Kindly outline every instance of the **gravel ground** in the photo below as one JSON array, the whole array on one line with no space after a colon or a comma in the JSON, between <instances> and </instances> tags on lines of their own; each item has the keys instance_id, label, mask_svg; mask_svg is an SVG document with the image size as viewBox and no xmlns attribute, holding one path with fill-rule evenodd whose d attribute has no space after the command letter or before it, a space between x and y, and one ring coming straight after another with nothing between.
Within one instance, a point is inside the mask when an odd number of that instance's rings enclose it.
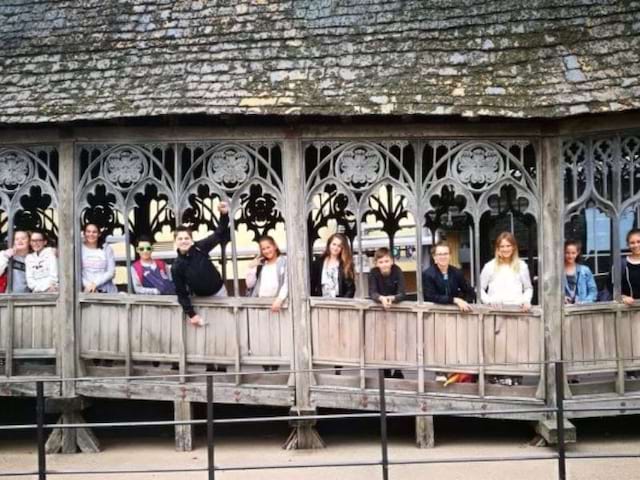
<instances>
[{"instance_id":1,"label":"gravel ground","mask_svg":"<svg viewBox=\"0 0 640 480\"><path fill-rule=\"evenodd\" d=\"M359 420L354 422L341 421L321 424L319 430L327 445L326 449L311 451L284 451L280 447L287 434L287 426L270 424L227 427L218 429L215 455L217 466L236 466L363 461L379 461L378 424L370 420ZM440 460L456 458L478 458L552 454L552 448L530 446L529 442L533 436L531 427L523 422L448 418L436 420L436 449L420 450L413 446L412 421L394 418L390 424L389 460ZM56 471L205 468L207 456L204 431L197 431L194 450L190 452L175 452L170 429L98 431L103 451L97 454L51 455L47 457L48 470ZM522 460L478 463L390 466L390 479L404 479L557 480L557 463L551 460L539 461ZM570 447L570 452L619 453L640 454L640 417L582 420L577 422L579 443ZM341 480L373 480L382 478L380 466L320 468L217 472L216 478L225 480L284 479L325 480L337 478ZM640 479L640 459L568 460L568 478L576 480L607 479ZM31 437L0 432L0 473L35 471L36 465L35 446ZM122 420L131 417L154 419L168 418L166 405L155 410L147 405L129 408L126 415L115 418L113 412L122 412L122 403L100 404L86 415L91 420ZM50 475L54 479L102 478L115 480L134 479L206 479L206 471L183 473ZM237 416L248 412L229 409L222 415ZM10 416L15 420L24 421L23 417L10 415L4 407L0 418ZM271 415L282 412L261 409L253 414ZM16 475L3 478L36 478ZM0 408L7 406L0 402Z\"/></svg>"}]
</instances>

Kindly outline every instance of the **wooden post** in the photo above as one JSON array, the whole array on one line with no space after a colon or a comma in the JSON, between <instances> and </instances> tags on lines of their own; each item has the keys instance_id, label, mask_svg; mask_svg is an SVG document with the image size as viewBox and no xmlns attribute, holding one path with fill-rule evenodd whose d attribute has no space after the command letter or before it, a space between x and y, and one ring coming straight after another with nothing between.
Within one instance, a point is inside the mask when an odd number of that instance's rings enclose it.
<instances>
[{"instance_id":1,"label":"wooden post","mask_svg":"<svg viewBox=\"0 0 640 480\"><path fill-rule=\"evenodd\" d=\"M59 364L57 370L63 379L76 377L75 310L74 229L75 224L74 191L74 145L70 140L60 143L59 158L58 201L58 230L59 290L57 306L57 338L56 347ZM60 452L65 453L76 453L77 431L73 429L61 429L61 437ZM75 381L62 381L61 397L72 398L76 396ZM65 412L61 417L63 423L71 422L74 416L69 412Z\"/></svg>"},{"instance_id":2,"label":"wooden post","mask_svg":"<svg viewBox=\"0 0 640 480\"><path fill-rule=\"evenodd\" d=\"M295 375L295 391L296 407L292 410L292 414L306 414L316 411L311 406L310 392L312 373L307 371L311 361L310 340L310 318L307 294L305 291L307 266L305 236L302 226L306 224L306 219L300 217L304 215L304 184L303 157L299 138L294 135L286 139L283 146L283 157L285 188L285 213L287 241L287 258L289 289L288 310L293 328L293 348ZM322 448L324 445L311 422L295 422L294 429L283 448L291 449Z\"/></svg>"},{"instance_id":3,"label":"wooden post","mask_svg":"<svg viewBox=\"0 0 640 480\"><path fill-rule=\"evenodd\" d=\"M193 440L193 430L192 425L188 425L175 425L175 445L176 451L184 452L192 450ZM174 400L174 417L176 421L188 421L192 420L193 416L192 404L190 402L182 400Z\"/></svg>"},{"instance_id":4,"label":"wooden post","mask_svg":"<svg viewBox=\"0 0 640 480\"><path fill-rule=\"evenodd\" d=\"M563 260L563 234L562 213L563 209L562 158L562 151L561 140L556 136L548 136L541 139L540 166L540 181L542 200L540 219L539 251L541 284L540 293L540 302L543 308L545 355L545 361L554 362L562 359L562 329L564 313L564 301L562 288ZM548 407L555 407L557 402L556 396L555 373L555 366L550 362L546 369L546 402Z\"/></svg>"},{"instance_id":5,"label":"wooden post","mask_svg":"<svg viewBox=\"0 0 640 480\"><path fill-rule=\"evenodd\" d=\"M73 142L67 141L60 144L59 159L58 200L58 222L59 242L58 249L59 271L59 290L57 308L57 342L56 347L60 364L59 370L63 379L76 377L75 358L75 282L74 229L75 225L74 186L74 149ZM72 397L76 395L75 382L66 382L62 383L62 397Z\"/></svg>"},{"instance_id":6,"label":"wooden post","mask_svg":"<svg viewBox=\"0 0 640 480\"><path fill-rule=\"evenodd\" d=\"M56 325L57 340L55 345L58 363L57 370L62 380L60 406L51 413L61 413L60 423L80 423L84 422L80 413L83 402L78 399L75 381L64 381L77 377L76 360L77 351L75 318L76 310L75 270L76 258L74 251L76 222L74 193L75 187L74 145L72 141L62 141L59 148L58 187L58 233L59 291L57 304ZM75 453L79 449L84 452L99 452L99 443L90 430L86 428L77 429L54 429L47 443L47 452Z\"/></svg>"}]
</instances>

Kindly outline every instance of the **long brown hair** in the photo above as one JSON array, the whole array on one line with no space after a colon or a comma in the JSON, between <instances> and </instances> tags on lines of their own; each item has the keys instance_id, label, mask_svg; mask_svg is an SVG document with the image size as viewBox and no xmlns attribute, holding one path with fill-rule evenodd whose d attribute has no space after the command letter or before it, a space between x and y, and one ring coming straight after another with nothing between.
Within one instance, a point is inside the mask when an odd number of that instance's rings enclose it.
<instances>
[{"instance_id":1,"label":"long brown hair","mask_svg":"<svg viewBox=\"0 0 640 480\"><path fill-rule=\"evenodd\" d=\"M350 279L354 279L354 269L352 253L347 238L342 234L338 233L334 233L328 239L324 253L322 255L323 260L330 256L330 245L333 240L336 239L340 240L341 244L340 263L343 269L345 277Z\"/></svg>"},{"instance_id":2,"label":"long brown hair","mask_svg":"<svg viewBox=\"0 0 640 480\"><path fill-rule=\"evenodd\" d=\"M499 250L499 246L502 241L505 240L513 247L513 251L509 265L514 272L518 272L520 267L518 248L517 240L513 234L509 232L503 232L498 235L495 241L494 247L495 249L495 259L497 264L501 264L502 261L498 254Z\"/></svg>"}]
</instances>

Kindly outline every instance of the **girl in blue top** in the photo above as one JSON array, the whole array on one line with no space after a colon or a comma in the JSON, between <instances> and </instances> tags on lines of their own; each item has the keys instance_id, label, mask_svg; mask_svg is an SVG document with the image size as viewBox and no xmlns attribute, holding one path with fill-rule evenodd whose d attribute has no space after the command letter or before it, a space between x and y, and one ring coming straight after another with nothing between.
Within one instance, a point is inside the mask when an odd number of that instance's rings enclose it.
<instances>
[{"instance_id":1,"label":"girl in blue top","mask_svg":"<svg viewBox=\"0 0 640 480\"><path fill-rule=\"evenodd\" d=\"M596 302L597 297L597 287L591 270L585 265L578 263L579 257L581 253L581 243L573 240L567 240L564 246L564 259L565 275L563 284L564 288L565 304L575 304Z\"/></svg>"}]
</instances>

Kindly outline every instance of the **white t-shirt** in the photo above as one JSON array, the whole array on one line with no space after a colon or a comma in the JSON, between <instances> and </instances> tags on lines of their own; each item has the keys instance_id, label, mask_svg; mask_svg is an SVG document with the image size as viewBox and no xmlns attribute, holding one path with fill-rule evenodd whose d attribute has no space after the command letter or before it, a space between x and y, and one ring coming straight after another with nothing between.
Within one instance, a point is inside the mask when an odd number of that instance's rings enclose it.
<instances>
[{"instance_id":1,"label":"white t-shirt","mask_svg":"<svg viewBox=\"0 0 640 480\"><path fill-rule=\"evenodd\" d=\"M272 263L263 265L260 275L259 293L258 294L259 297L274 297L278 296L279 291L279 283L277 263Z\"/></svg>"}]
</instances>

